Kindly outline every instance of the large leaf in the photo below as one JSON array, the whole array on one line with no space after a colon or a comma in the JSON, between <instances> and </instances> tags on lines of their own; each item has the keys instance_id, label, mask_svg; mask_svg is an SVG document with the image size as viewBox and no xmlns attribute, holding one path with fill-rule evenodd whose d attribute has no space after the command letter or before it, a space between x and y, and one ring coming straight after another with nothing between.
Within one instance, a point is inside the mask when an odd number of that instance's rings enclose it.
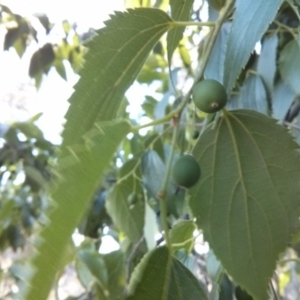
<instances>
[{"instance_id":1,"label":"large leaf","mask_svg":"<svg viewBox=\"0 0 300 300\"><path fill-rule=\"evenodd\" d=\"M282 121L286 115L294 100L296 96L296 94L288 85L281 81L275 86L273 94L272 110L273 112L273 117Z\"/></svg>"},{"instance_id":2,"label":"large leaf","mask_svg":"<svg viewBox=\"0 0 300 300\"><path fill-rule=\"evenodd\" d=\"M226 51L226 47L229 33L230 31L231 23L228 22L223 24L217 38L209 58L207 65L205 69L204 76L207 79L214 79L220 82L221 83L223 83L224 69L224 64Z\"/></svg>"},{"instance_id":3,"label":"large leaf","mask_svg":"<svg viewBox=\"0 0 300 300\"><path fill-rule=\"evenodd\" d=\"M192 0L187 0L183 1L181 0L170 0L169 3L170 3L171 11L171 16L174 20L179 21L189 21L191 9L194 1ZM177 27L179 28L175 28L169 32L168 31L167 40L167 48L169 65L171 65L171 59L174 51L178 45L183 36L183 33L185 29L185 27Z\"/></svg>"},{"instance_id":4,"label":"large leaf","mask_svg":"<svg viewBox=\"0 0 300 300\"><path fill-rule=\"evenodd\" d=\"M262 43L262 47L260 55L258 60L257 71L258 73L262 78L267 88L269 95L271 95L273 90L274 76L275 78L276 68L276 61L278 40L278 36L276 35L272 35L272 36L265 38Z\"/></svg>"},{"instance_id":5,"label":"large leaf","mask_svg":"<svg viewBox=\"0 0 300 300\"><path fill-rule=\"evenodd\" d=\"M109 214L112 218L117 227L125 233L133 243L136 243L143 235L144 218L145 204L143 201L138 201L133 205L129 204L127 199L130 194L134 192L133 188L137 183L134 184L134 180L132 176L127 179L122 181L114 186L109 193L106 200L106 207Z\"/></svg>"},{"instance_id":6,"label":"large leaf","mask_svg":"<svg viewBox=\"0 0 300 300\"><path fill-rule=\"evenodd\" d=\"M242 68L246 65L248 59L255 46L255 44L261 37L275 16L282 1L283 0L260 0L254 1L236 0L236 9L233 17L233 21L230 33L228 39L225 61L224 80L224 84L228 92L232 89L236 80L240 73Z\"/></svg>"},{"instance_id":7,"label":"large leaf","mask_svg":"<svg viewBox=\"0 0 300 300\"><path fill-rule=\"evenodd\" d=\"M268 299L267 292L268 284L274 270L279 255L284 249L299 225L300 187L299 181L300 175L300 167L299 156L296 150L297 145L287 131L274 120L254 111L241 110L226 113L214 127L209 126L199 139L194 149L193 154L201 166L202 176L200 183L190 190L191 195L190 204L192 211L197 220L197 225L202 228L206 239L228 273L241 287L246 289L256 300L263 300Z\"/></svg>"},{"instance_id":8,"label":"large leaf","mask_svg":"<svg viewBox=\"0 0 300 300\"><path fill-rule=\"evenodd\" d=\"M67 120L63 134L64 140L64 145L69 145L80 141L83 134L91 128L95 121L104 121L113 119L115 117L126 90L132 84L139 72L149 53L159 39L168 29L172 27L173 23L169 16L161 10L148 8L139 8L122 13L118 12L110 18L112 19L105 23L106 27L97 31L97 35L90 41L86 45L89 50L86 54L84 68L80 71L81 78L75 87L75 91L70 100L71 105L66 115Z\"/></svg>"},{"instance_id":9,"label":"large leaf","mask_svg":"<svg viewBox=\"0 0 300 300\"><path fill-rule=\"evenodd\" d=\"M134 300L141 300L139 299L148 300L158 299L171 300L181 300L185 299L194 300L204 300L208 299L206 292L195 277L184 265L171 255L167 248L163 247L160 247L147 254L135 269L130 282L129 291L131 296L127 299Z\"/></svg>"},{"instance_id":10,"label":"large leaf","mask_svg":"<svg viewBox=\"0 0 300 300\"><path fill-rule=\"evenodd\" d=\"M285 46L280 55L279 64L279 69L282 77L286 84L288 84L299 96L300 94L300 87L299 83L300 77L299 73L300 63L300 36L298 36L298 38L290 42Z\"/></svg>"},{"instance_id":11,"label":"large leaf","mask_svg":"<svg viewBox=\"0 0 300 300\"><path fill-rule=\"evenodd\" d=\"M85 145L73 147L72 156L60 158L57 164L60 168L58 172L60 180L52 195L55 205L49 216L50 222L43 230L40 235L40 240L37 246L37 253L33 260L33 266L37 269L30 283L31 285L26 299L46 299L49 292L57 271L62 267L64 253L70 238L76 226L82 218L89 203L96 189L97 189L103 173L110 161L121 140L128 134L130 127L126 121L112 123L99 123L95 128L86 141Z\"/></svg>"},{"instance_id":12,"label":"large leaf","mask_svg":"<svg viewBox=\"0 0 300 300\"><path fill-rule=\"evenodd\" d=\"M260 76L254 75L251 74L245 81L244 84L241 89L240 97L240 101L242 108L251 109L263 113L267 115L269 114L269 109L268 104L267 93L263 82Z\"/></svg>"}]
</instances>

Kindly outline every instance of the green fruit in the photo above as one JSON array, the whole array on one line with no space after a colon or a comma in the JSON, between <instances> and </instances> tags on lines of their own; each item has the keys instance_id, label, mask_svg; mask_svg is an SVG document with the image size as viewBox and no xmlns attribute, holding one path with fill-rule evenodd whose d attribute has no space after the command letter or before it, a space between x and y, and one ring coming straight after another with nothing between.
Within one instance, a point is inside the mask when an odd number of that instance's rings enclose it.
<instances>
[{"instance_id":1,"label":"green fruit","mask_svg":"<svg viewBox=\"0 0 300 300\"><path fill-rule=\"evenodd\" d=\"M189 188L193 186L199 180L201 173L200 167L198 163L193 156L189 155L185 155L181 157L175 162L173 169L173 178L176 184L181 187L185 188Z\"/></svg>"},{"instance_id":2,"label":"green fruit","mask_svg":"<svg viewBox=\"0 0 300 300\"><path fill-rule=\"evenodd\" d=\"M193 89L193 100L197 108L206 113L214 113L222 109L226 105L227 101L227 96L226 91L222 84L215 80L211 79L207 79L197 83Z\"/></svg>"},{"instance_id":3,"label":"green fruit","mask_svg":"<svg viewBox=\"0 0 300 300\"><path fill-rule=\"evenodd\" d=\"M219 11L220 10L222 9L225 4L226 0L209 0L210 5L214 8Z\"/></svg>"}]
</instances>

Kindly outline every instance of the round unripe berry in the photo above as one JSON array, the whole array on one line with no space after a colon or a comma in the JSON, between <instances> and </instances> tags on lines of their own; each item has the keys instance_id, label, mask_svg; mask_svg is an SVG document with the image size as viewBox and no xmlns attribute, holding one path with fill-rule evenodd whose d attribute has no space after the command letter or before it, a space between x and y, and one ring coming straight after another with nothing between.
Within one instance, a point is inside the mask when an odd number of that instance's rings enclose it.
<instances>
[{"instance_id":1,"label":"round unripe berry","mask_svg":"<svg viewBox=\"0 0 300 300\"><path fill-rule=\"evenodd\" d=\"M206 113L214 113L222 109L226 105L227 101L227 94L225 89L222 84L215 80L211 79L207 79L200 82L195 85L192 92L193 96L193 100L197 108L202 111Z\"/></svg>"},{"instance_id":2,"label":"round unripe berry","mask_svg":"<svg viewBox=\"0 0 300 300\"><path fill-rule=\"evenodd\" d=\"M184 155L178 159L175 163L173 167L173 178L176 184L181 187L185 188L189 188L196 184L199 179L201 174L201 170L199 165L198 163L193 156L189 155Z\"/></svg>"}]
</instances>

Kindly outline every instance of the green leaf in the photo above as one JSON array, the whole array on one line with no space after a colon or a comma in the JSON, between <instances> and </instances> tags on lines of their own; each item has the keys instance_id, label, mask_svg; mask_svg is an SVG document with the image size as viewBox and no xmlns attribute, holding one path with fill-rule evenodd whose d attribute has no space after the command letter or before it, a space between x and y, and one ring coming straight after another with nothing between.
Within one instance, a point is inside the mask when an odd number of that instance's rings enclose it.
<instances>
[{"instance_id":1,"label":"green leaf","mask_svg":"<svg viewBox=\"0 0 300 300\"><path fill-rule=\"evenodd\" d=\"M154 211L149 205L147 202L145 205L145 217L144 228L143 228L145 240L147 247L147 248L149 251L154 249L156 247L156 243L155 234L159 232L158 228L157 219L156 213Z\"/></svg>"},{"instance_id":2,"label":"green leaf","mask_svg":"<svg viewBox=\"0 0 300 300\"><path fill-rule=\"evenodd\" d=\"M121 299L123 298L124 287L125 283L125 259L124 255L122 251L115 251L108 254L103 255L102 257L105 263L108 274L108 282L109 298L110 300Z\"/></svg>"},{"instance_id":3,"label":"green leaf","mask_svg":"<svg viewBox=\"0 0 300 300\"><path fill-rule=\"evenodd\" d=\"M61 60L57 58L54 62L54 66L57 72L61 77L62 79L67 80L67 76L65 66L62 61L63 60Z\"/></svg>"},{"instance_id":4,"label":"green leaf","mask_svg":"<svg viewBox=\"0 0 300 300\"><path fill-rule=\"evenodd\" d=\"M145 100L142 105L142 107L146 114L149 118L154 119L154 109L157 103L157 100L151 96L147 95L146 97L145 95Z\"/></svg>"},{"instance_id":5,"label":"green leaf","mask_svg":"<svg viewBox=\"0 0 300 300\"><path fill-rule=\"evenodd\" d=\"M300 88L299 84L300 76L299 78L300 58L300 36L298 36L297 39L290 41L284 48L280 54L279 63L279 70L282 77L286 84L290 86L299 96L300 92Z\"/></svg>"},{"instance_id":6,"label":"green leaf","mask_svg":"<svg viewBox=\"0 0 300 300\"><path fill-rule=\"evenodd\" d=\"M258 61L257 70L258 73L262 78L267 88L269 95L271 95L273 90L274 80L276 71L277 49L278 41L278 37L277 35L273 35L269 37L266 37L262 42L262 46Z\"/></svg>"},{"instance_id":7,"label":"green leaf","mask_svg":"<svg viewBox=\"0 0 300 300\"><path fill-rule=\"evenodd\" d=\"M273 117L279 120L283 120L285 117L294 100L296 97L296 93L287 85L281 81L275 86L273 94L272 110L273 112Z\"/></svg>"},{"instance_id":8,"label":"green leaf","mask_svg":"<svg viewBox=\"0 0 300 300\"><path fill-rule=\"evenodd\" d=\"M261 37L268 27L270 23L275 17L282 0L262 0L252 1L236 0L236 9L233 17L233 21L227 44L225 61L224 82L227 92L230 92L234 84L242 69L246 64L250 55L254 48L256 43Z\"/></svg>"},{"instance_id":9,"label":"green leaf","mask_svg":"<svg viewBox=\"0 0 300 300\"><path fill-rule=\"evenodd\" d=\"M150 252L143 258L141 262L136 268L133 273L130 281L129 290L130 300L151 300L155 299L174 300L180 299L199 300L199 299L204 300L208 299L205 291L196 278L184 265L171 255L167 248L161 247Z\"/></svg>"},{"instance_id":10,"label":"green leaf","mask_svg":"<svg viewBox=\"0 0 300 300\"><path fill-rule=\"evenodd\" d=\"M97 282L102 289L105 289L108 280L108 276L105 264L103 259L99 253L94 250L95 251L88 249L83 249L78 251L78 255L79 257L85 264L91 273L97 281Z\"/></svg>"},{"instance_id":11,"label":"green leaf","mask_svg":"<svg viewBox=\"0 0 300 300\"><path fill-rule=\"evenodd\" d=\"M240 96L240 100L242 108L255 110L259 112L263 113L267 115L269 114L269 111L267 95L265 87L263 82L260 76L254 75L251 74L245 81L243 87L242 85Z\"/></svg>"},{"instance_id":12,"label":"green leaf","mask_svg":"<svg viewBox=\"0 0 300 300\"><path fill-rule=\"evenodd\" d=\"M156 151L151 150L146 152L145 152L142 158L141 165L143 177L143 181L145 188L149 191L150 197L157 198L157 194L161 188L166 168L165 164L157 153ZM172 179L170 180L167 186L167 202L168 212L177 215L176 208L176 203L175 199L177 198L175 194L177 187Z\"/></svg>"},{"instance_id":13,"label":"green leaf","mask_svg":"<svg viewBox=\"0 0 300 300\"><path fill-rule=\"evenodd\" d=\"M205 69L204 76L207 79L214 79L220 82L221 83L223 83L224 69L224 65L226 50L227 41L231 26L231 23L228 22L223 24L217 38L212 51L209 57L209 59L207 65Z\"/></svg>"},{"instance_id":14,"label":"green leaf","mask_svg":"<svg viewBox=\"0 0 300 300\"><path fill-rule=\"evenodd\" d=\"M299 156L296 150L298 147L286 130L275 121L255 111L237 110L226 114L220 118L215 127L209 126L199 139L194 149L193 154L201 166L202 177L199 183L190 190L191 197L190 204L193 213L197 220L197 225L203 230L205 238L228 273L241 287L246 289L256 300L263 300L268 299L268 285L280 253L284 250L292 236L298 229L299 224L300 188L299 182L300 174L300 167Z\"/></svg>"},{"instance_id":15,"label":"green leaf","mask_svg":"<svg viewBox=\"0 0 300 300\"><path fill-rule=\"evenodd\" d=\"M129 131L130 125L124 121L112 123L107 122L96 124L93 131L87 136L85 145L78 145L71 148L70 156L66 157L60 157L57 164L57 170L60 180L53 189L52 197L54 201L54 207L49 215L50 223L45 226L40 235L39 243L37 246L37 253L32 260L32 264L36 270L30 282L29 290L25 299L46 299L56 274L62 267L64 262L64 254L68 244L69 239L76 226L82 218L95 191L98 187L103 174L119 144Z\"/></svg>"},{"instance_id":16,"label":"green leaf","mask_svg":"<svg viewBox=\"0 0 300 300\"><path fill-rule=\"evenodd\" d=\"M136 192L133 190L137 183L134 182L135 179L131 177L116 184L110 191L107 196L106 201L106 208L109 215L110 215L117 227L125 233L134 244L143 236L144 216L145 205L143 201L139 201L133 205L129 204L127 198L132 192Z\"/></svg>"},{"instance_id":17,"label":"green leaf","mask_svg":"<svg viewBox=\"0 0 300 300\"><path fill-rule=\"evenodd\" d=\"M71 105L66 115L67 120L64 131L62 135L64 139L63 144L68 145L79 142L82 138L82 135L91 128L96 121L104 121L113 119L115 117L125 92L136 78L148 55L161 36L170 28L172 27L173 23L169 16L161 10L148 8L140 8L136 9L131 9L126 12L116 12L106 24L106 27L97 31L97 35L86 44L88 51L85 57L85 63L83 68L80 73L81 78L75 87L75 91L70 100Z\"/></svg>"},{"instance_id":18,"label":"green leaf","mask_svg":"<svg viewBox=\"0 0 300 300\"><path fill-rule=\"evenodd\" d=\"M193 236L193 232L195 231L196 227L195 223L191 220L178 220L173 226L169 233L170 235L170 240L173 245L172 249L176 250L184 248L188 253L190 253L193 247L194 243Z\"/></svg>"},{"instance_id":19,"label":"green leaf","mask_svg":"<svg viewBox=\"0 0 300 300\"><path fill-rule=\"evenodd\" d=\"M190 14L192 6L194 1L192 0L184 0L186 1L178 0L170 0L169 2L171 10L171 16L174 20L179 21L189 21L190 19ZM183 33L185 29L185 27L180 27L172 29L169 33L168 31L167 40L167 49L169 66L171 66L171 61L174 51L178 45L183 36Z\"/></svg>"}]
</instances>

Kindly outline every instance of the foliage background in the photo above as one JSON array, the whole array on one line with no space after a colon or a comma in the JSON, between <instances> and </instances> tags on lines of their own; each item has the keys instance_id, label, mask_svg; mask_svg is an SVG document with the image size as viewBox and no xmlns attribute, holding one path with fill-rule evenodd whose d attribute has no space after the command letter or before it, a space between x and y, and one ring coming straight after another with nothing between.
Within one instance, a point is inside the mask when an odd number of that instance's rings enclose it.
<instances>
[{"instance_id":1,"label":"foliage background","mask_svg":"<svg viewBox=\"0 0 300 300\"><path fill-rule=\"evenodd\" d=\"M111 16L104 29L78 34L76 26L68 22L62 23L63 35L59 43L46 42L32 54L28 72L38 89L46 82L44 75L53 69L66 80L66 65L81 76L70 99L71 105L66 115L62 146L58 147L47 140L36 124L41 115L36 115L29 120L1 126L2 142L1 157L1 227L0 246L3 251L10 248L20 252L26 247L34 253L33 244L37 245L39 252L31 261L21 259L2 271L3 283L12 280L14 289L8 290L6 297L25 295L30 299L46 298L53 280L57 283L65 265L71 262L84 289L78 299L117 299L125 297L132 299L150 298L179 299L183 295L191 299L243 299L248 296L244 289L256 299L280 296L293 300L299 293L298 267L299 159L296 149L299 135L298 45L299 5L296 1L257 1L252 3L236 1L233 13L230 0L220 13L214 9L214 1L195 4L191 1L130 1L132 7L147 7ZM227 108L222 115L208 116L196 110L189 100L191 84L204 76L224 83L229 95ZM4 50L14 50L22 58L29 42L38 38L35 29L27 19L1 5L1 24L5 27ZM202 168L203 176L199 184L187 192L178 188L168 175L174 161L186 151L192 151ZM156 88L155 92L142 99L140 115L132 119L125 91L133 84L147 90ZM119 250L106 254L98 254L99 246L108 235L120 245ZM187 29L182 40L184 21L204 21L200 11L207 10L210 23ZM194 235L203 238L203 234L212 249L204 255L197 251ZM69 239L76 227L86 240L77 248ZM47 17L39 18L46 34L51 32L52 26ZM164 230L167 248L161 245L165 240L154 234ZM145 122L151 122L148 131L142 131ZM169 4L171 8L171 18L165 12ZM31 278L30 289L23 283ZM50 188L52 201L48 201Z\"/></svg>"}]
</instances>

